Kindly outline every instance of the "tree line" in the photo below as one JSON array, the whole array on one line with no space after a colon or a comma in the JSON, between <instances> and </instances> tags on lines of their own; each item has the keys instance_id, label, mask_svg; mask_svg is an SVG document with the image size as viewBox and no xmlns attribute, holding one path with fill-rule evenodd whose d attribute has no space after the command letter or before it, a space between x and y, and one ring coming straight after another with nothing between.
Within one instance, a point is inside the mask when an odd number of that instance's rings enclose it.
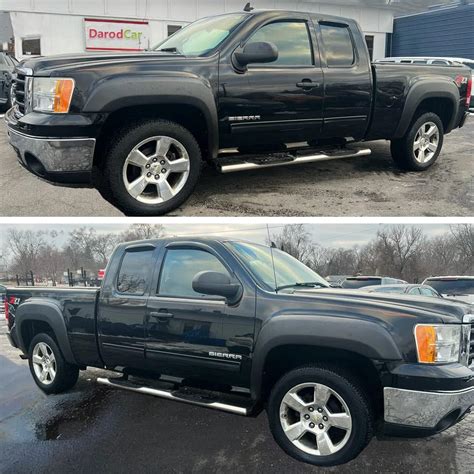
<instances>
[{"instance_id":1,"label":"tree line","mask_svg":"<svg viewBox=\"0 0 474 474\"><path fill-rule=\"evenodd\" d=\"M356 245L351 248L339 248L322 245L315 240L304 225L286 225L269 237L276 246L292 255L322 275L372 275L389 276L413 282L420 282L429 275L474 275L474 225L452 225L444 235L427 236L420 226L395 225L386 226L377 232L376 236L364 245ZM23 277L33 272L36 279L54 284L63 281L66 270L76 273L82 268L90 275L97 275L98 270L105 267L114 247L120 242L162 237L166 235L163 225L133 224L122 232L99 232L91 227L80 227L68 233L66 237L56 231L35 231L12 228L7 230L7 239L10 275Z\"/></svg>"},{"instance_id":2,"label":"tree line","mask_svg":"<svg viewBox=\"0 0 474 474\"><path fill-rule=\"evenodd\" d=\"M287 252L313 269L322 276L335 275L370 275L389 276L415 283L422 282L427 276L444 275L474 275L474 226L467 224L451 226L445 234L432 237L427 236L421 227L416 226L398 225L387 226L377 232L376 236L365 245L348 248L336 248L323 246L314 241L310 234L303 225L287 225L277 234L271 235L272 242L279 248Z\"/></svg>"}]
</instances>

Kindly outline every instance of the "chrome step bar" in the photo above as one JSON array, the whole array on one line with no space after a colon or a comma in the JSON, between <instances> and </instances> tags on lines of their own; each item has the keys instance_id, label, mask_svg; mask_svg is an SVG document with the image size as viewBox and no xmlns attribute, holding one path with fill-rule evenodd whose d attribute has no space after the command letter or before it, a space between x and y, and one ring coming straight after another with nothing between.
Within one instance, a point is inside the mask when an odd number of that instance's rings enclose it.
<instances>
[{"instance_id":1,"label":"chrome step bar","mask_svg":"<svg viewBox=\"0 0 474 474\"><path fill-rule=\"evenodd\" d=\"M371 154L371 150L367 148L363 149L349 149L342 151L344 152L339 151L333 154L329 153L319 153L306 155L294 156L289 154L281 160L281 153L279 158L272 162L271 159L267 160L263 163L259 163L254 161L241 161L236 163L222 164L217 163L219 171L222 173L229 173L250 170L281 166L285 166L331 160L366 156ZM234 158L237 162L238 157Z\"/></svg>"},{"instance_id":2,"label":"chrome step bar","mask_svg":"<svg viewBox=\"0 0 474 474\"><path fill-rule=\"evenodd\" d=\"M217 402L212 401L208 402L194 400L187 398L182 398L175 395L170 391L143 386L136 385L131 383L124 382L120 379L121 384L107 378L100 377L96 379L98 383L112 387L155 396L157 397L181 402L228 412L240 415L246 416L249 414L250 410L244 407Z\"/></svg>"}]
</instances>

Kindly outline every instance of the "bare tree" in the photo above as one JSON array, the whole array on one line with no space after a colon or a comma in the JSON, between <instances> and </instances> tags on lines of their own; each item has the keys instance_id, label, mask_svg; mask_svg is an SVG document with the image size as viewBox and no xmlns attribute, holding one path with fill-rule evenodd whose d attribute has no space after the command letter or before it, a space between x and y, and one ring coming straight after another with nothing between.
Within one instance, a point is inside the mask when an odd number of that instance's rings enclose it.
<instances>
[{"instance_id":1,"label":"bare tree","mask_svg":"<svg viewBox=\"0 0 474 474\"><path fill-rule=\"evenodd\" d=\"M43 237L44 233L42 232L35 232L28 230L19 230L11 227L7 232L8 245L13 257L12 268L13 270L23 276L31 271L35 272L37 268L38 259L41 249L45 244Z\"/></svg>"},{"instance_id":2,"label":"bare tree","mask_svg":"<svg viewBox=\"0 0 474 474\"><path fill-rule=\"evenodd\" d=\"M453 239L453 244L458 253L458 267L464 273L474 274L474 226L469 224L460 224L462 225L451 226L450 228Z\"/></svg>"},{"instance_id":3,"label":"bare tree","mask_svg":"<svg viewBox=\"0 0 474 474\"><path fill-rule=\"evenodd\" d=\"M276 247L284 251L306 264L311 264L311 260L313 255L314 244L309 233L305 229L303 224L299 224L295 225L285 225L281 233L271 236L272 243L275 243Z\"/></svg>"},{"instance_id":4,"label":"bare tree","mask_svg":"<svg viewBox=\"0 0 474 474\"><path fill-rule=\"evenodd\" d=\"M163 225L159 224L132 224L122 235L122 240L125 241L143 240L150 239L158 239L163 237L165 233Z\"/></svg>"}]
</instances>

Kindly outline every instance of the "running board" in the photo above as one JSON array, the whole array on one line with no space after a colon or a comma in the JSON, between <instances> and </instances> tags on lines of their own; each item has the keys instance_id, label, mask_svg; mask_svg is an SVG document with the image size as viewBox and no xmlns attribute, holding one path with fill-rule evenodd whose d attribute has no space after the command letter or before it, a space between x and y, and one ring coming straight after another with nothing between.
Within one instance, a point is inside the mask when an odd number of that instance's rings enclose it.
<instances>
[{"instance_id":1,"label":"running board","mask_svg":"<svg viewBox=\"0 0 474 474\"><path fill-rule=\"evenodd\" d=\"M332 152L305 153L301 151L295 155L286 152L282 153L276 153L265 155L252 155L238 156L234 158L227 158L220 163L217 161L218 170L222 173L228 173L265 168L281 166L285 166L331 160L366 156L371 154L371 150L367 148L363 149L348 149L336 150Z\"/></svg>"},{"instance_id":2,"label":"running board","mask_svg":"<svg viewBox=\"0 0 474 474\"><path fill-rule=\"evenodd\" d=\"M245 416L249 415L250 411L251 411L249 407L238 406L206 399L206 398L198 395L193 397L193 395L184 393L180 394L179 390L170 390L139 385L122 378L111 379L105 378L97 378L97 382L100 384L107 385L112 387L155 396L161 398L167 399L218 410Z\"/></svg>"}]
</instances>

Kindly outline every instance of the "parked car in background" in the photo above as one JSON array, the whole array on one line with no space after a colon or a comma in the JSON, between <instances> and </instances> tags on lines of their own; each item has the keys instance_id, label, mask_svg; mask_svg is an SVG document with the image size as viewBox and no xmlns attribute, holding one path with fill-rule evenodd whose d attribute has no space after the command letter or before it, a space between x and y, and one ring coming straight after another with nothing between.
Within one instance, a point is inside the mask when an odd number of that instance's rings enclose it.
<instances>
[{"instance_id":1,"label":"parked car in background","mask_svg":"<svg viewBox=\"0 0 474 474\"><path fill-rule=\"evenodd\" d=\"M348 277L351 275L328 275L325 279L331 286L336 287L341 286L342 282Z\"/></svg>"},{"instance_id":2,"label":"parked car in background","mask_svg":"<svg viewBox=\"0 0 474 474\"><path fill-rule=\"evenodd\" d=\"M438 276L426 278L423 284L428 285L432 287L445 297L447 297L472 304L474 304L474 276Z\"/></svg>"},{"instance_id":3,"label":"parked car in background","mask_svg":"<svg viewBox=\"0 0 474 474\"><path fill-rule=\"evenodd\" d=\"M353 289L362 288L362 287L378 285L408 284L406 281L389 277L373 276L352 276L347 278L341 283L342 288Z\"/></svg>"},{"instance_id":4,"label":"parked car in background","mask_svg":"<svg viewBox=\"0 0 474 474\"><path fill-rule=\"evenodd\" d=\"M474 78L474 59L463 58L449 57L388 57L386 58L380 59L373 61L376 63L390 63L413 64L443 65L447 66L450 65L457 65L462 64L467 66L471 69L471 73ZM474 90L471 89L471 111L474 107L474 101L472 98L474 95Z\"/></svg>"},{"instance_id":5,"label":"parked car in background","mask_svg":"<svg viewBox=\"0 0 474 474\"><path fill-rule=\"evenodd\" d=\"M423 296L442 298L442 295L429 285L411 284L386 284L382 285L379 285L364 287L363 288L364 291L372 292L395 293Z\"/></svg>"},{"instance_id":6,"label":"parked car in background","mask_svg":"<svg viewBox=\"0 0 474 474\"><path fill-rule=\"evenodd\" d=\"M5 311L6 291L6 287L2 285L0 285L0 314L3 315L4 315Z\"/></svg>"},{"instance_id":7,"label":"parked car in background","mask_svg":"<svg viewBox=\"0 0 474 474\"><path fill-rule=\"evenodd\" d=\"M0 52L0 113L7 110L12 106L11 99L11 93L12 77L16 66L18 62L14 57L9 54L4 52Z\"/></svg>"}]
</instances>

